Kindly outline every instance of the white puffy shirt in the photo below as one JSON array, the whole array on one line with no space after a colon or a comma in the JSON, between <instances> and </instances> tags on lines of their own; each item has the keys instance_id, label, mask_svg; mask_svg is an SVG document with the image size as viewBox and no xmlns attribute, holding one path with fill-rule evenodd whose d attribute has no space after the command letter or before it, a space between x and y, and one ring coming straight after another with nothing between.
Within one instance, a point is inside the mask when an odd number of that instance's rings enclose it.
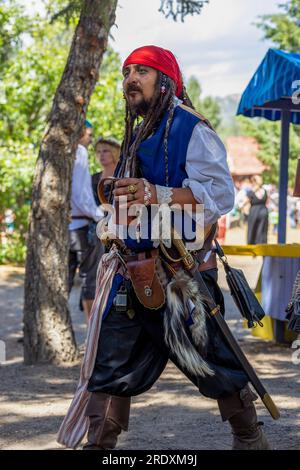
<instances>
[{"instance_id":1,"label":"white puffy shirt","mask_svg":"<svg viewBox=\"0 0 300 470\"><path fill-rule=\"evenodd\" d=\"M227 162L227 153L224 145L218 135L206 125L200 122L194 128L188 147L186 158L186 172L189 177L183 180L182 187L190 188L194 197L200 204L204 204L204 221L205 225L214 223L223 215L231 211L234 205L235 193L234 186Z\"/></svg>"},{"instance_id":2,"label":"white puffy shirt","mask_svg":"<svg viewBox=\"0 0 300 470\"><path fill-rule=\"evenodd\" d=\"M96 205L93 194L91 178L88 163L88 154L87 150L84 146L79 144L76 152L76 156L73 169L72 180L71 207L72 216L83 216L82 219L74 219L69 225L69 230L74 230L87 225L89 221L85 216L98 222L104 215L102 209Z\"/></svg>"}]
</instances>

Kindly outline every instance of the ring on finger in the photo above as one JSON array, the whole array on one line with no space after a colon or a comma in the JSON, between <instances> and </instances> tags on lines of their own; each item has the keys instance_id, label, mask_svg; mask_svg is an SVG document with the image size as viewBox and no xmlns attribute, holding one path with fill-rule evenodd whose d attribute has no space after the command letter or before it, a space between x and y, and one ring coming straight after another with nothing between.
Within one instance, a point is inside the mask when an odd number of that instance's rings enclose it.
<instances>
[{"instance_id":1,"label":"ring on finger","mask_svg":"<svg viewBox=\"0 0 300 470\"><path fill-rule=\"evenodd\" d=\"M128 193L133 194L135 194L136 193L138 189L137 185L133 184L131 184L127 187Z\"/></svg>"}]
</instances>

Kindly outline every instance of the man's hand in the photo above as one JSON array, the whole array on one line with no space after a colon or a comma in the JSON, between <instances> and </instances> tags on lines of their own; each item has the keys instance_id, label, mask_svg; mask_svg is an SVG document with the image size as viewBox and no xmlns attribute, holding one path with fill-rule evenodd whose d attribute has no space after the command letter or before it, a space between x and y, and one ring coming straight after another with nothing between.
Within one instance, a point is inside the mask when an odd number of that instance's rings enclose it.
<instances>
[{"instance_id":1,"label":"man's hand","mask_svg":"<svg viewBox=\"0 0 300 470\"><path fill-rule=\"evenodd\" d=\"M144 194L145 196L145 186L144 182L142 178L122 178L115 183L115 188L113 192L116 200L121 202L120 206L120 208L128 208L135 204L145 204ZM150 204L157 204L157 200L156 191L155 185L149 183L152 197L151 196ZM136 191L137 192L133 193L129 191L130 186L136 186ZM127 197L127 202L123 201L124 196ZM120 200L120 196L122 196L121 201Z\"/></svg>"}]
</instances>

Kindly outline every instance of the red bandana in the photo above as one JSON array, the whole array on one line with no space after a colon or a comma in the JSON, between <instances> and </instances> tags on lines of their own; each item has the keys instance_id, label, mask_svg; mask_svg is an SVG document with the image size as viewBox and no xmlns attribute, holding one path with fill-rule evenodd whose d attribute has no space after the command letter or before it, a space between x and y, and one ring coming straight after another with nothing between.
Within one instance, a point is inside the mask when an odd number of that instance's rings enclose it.
<instances>
[{"instance_id":1,"label":"red bandana","mask_svg":"<svg viewBox=\"0 0 300 470\"><path fill-rule=\"evenodd\" d=\"M151 45L142 47L141 47L133 51L128 57L123 64L123 68L129 65L134 64L138 64L148 66L160 71L171 78L175 82L176 88L176 97L181 95L183 86L181 73L176 59L172 52L166 49L161 48L156 46Z\"/></svg>"}]
</instances>

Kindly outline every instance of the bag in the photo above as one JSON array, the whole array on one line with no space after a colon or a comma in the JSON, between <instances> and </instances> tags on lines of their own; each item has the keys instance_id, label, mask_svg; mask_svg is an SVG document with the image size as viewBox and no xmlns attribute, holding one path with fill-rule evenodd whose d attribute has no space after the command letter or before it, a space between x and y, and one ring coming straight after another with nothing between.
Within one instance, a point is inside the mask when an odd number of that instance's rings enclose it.
<instances>
[{"instance_id":1,"label":"bag","mask_svg":"<svg viewBox=\"0 0 300 470\"><path fill-rule=\"evenodd\" d=\"M292 296L289 302L285 311L287 312L286 318L289 322L288 325L288 329L297 333L300 333L300 270L296 277L293 288Z\"/></svg>"},{"instance_id":2,"label":"bag","mask_svg":"<svg viewBox=\"0 0 300 470\"><path fill-rule=\"evenodd\" d=\"M264 326L261 322L265 315L265 313L263 309L248 283L242 270L230 267L222 249L217 241L215 239L216 251L222 263L226 273L226 280L235 303L241 314L247 321L249 329L255 327L257 322L260 326Z\"/></svg>"},{"instance_id":3,"label":"bag","mask_svg":"<svg viewBox=\"0 0 300 470\"><path fill-rule=\"evenodd\" d=\"M129 275L131 281L136 295L140 303L145 307L149 309L159 309L166 303L166 286L168 281L160 259L158 250L155 249L148 252L141 252L134 256L124 256L126 263Z\"/></svg>"}]
</instances>

